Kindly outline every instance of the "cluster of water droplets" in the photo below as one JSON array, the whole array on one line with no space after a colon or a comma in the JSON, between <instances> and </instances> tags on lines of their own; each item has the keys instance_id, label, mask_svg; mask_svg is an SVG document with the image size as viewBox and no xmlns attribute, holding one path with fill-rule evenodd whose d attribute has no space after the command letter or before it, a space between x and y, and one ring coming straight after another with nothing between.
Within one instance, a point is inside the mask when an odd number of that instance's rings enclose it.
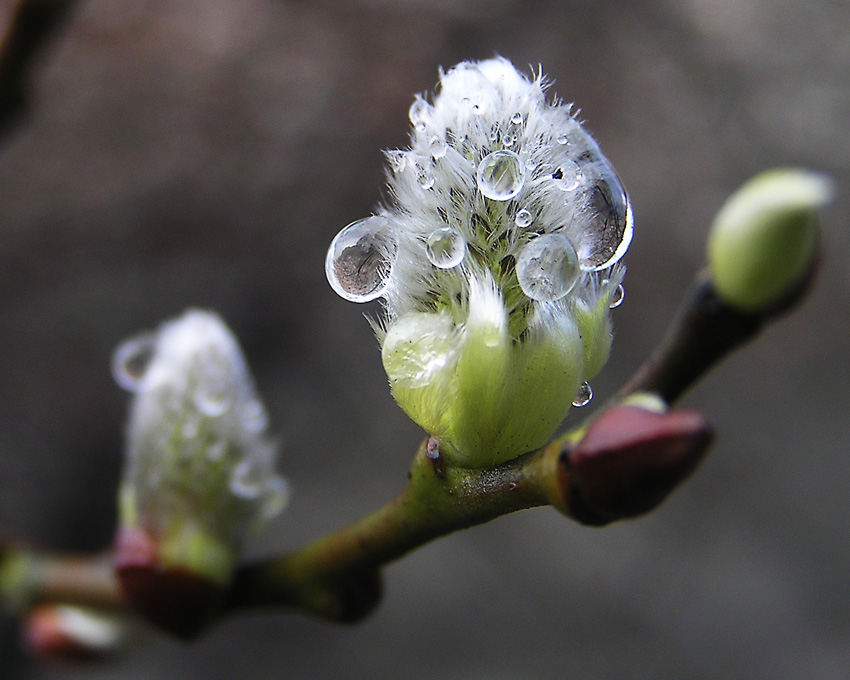
<instances>
[{"instance_id":1,"label":"cluster of water droplets","mask_svg":"<svg viewBox=\"0 0 850 680\"><path fill-rule=\"evenodd\" d=\"M257 394L236 340L216 315L192 309L179 319L166 323L155 333L144 333L124 341L113 354L112 373L119 386L136 394L128 430L128 477L140 505L154 513L168 512L172 508L204 508L226 514L215 521L238 530L259 524L279 513L288 501L288 486L274 471L277 448L268 438L268 412ZM221 497L221 493L228 494L231 501Z\"/></svg>"}]
</instances>

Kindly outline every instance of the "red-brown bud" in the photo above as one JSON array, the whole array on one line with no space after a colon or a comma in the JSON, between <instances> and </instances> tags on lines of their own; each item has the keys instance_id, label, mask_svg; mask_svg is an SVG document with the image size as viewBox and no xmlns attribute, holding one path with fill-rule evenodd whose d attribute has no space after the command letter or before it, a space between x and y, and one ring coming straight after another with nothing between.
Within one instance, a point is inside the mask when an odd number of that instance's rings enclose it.
<instances>
[{"instance_id":1,"label":"red-brown bud","mask_svg":"<svg viewBox=\"0 0 850 680\"><path fill-rule=\"evenodd\" d=\"M702 414L693 410L681 409L660 413L632 406L619 405L608 410L592 423L584 437L561 457L561 477L568 513L582 523L599 526L621 519L635 517L645 513L659 505L675 487L693 471L712 440L712 428Z\"/></svg>"}]
</instances>

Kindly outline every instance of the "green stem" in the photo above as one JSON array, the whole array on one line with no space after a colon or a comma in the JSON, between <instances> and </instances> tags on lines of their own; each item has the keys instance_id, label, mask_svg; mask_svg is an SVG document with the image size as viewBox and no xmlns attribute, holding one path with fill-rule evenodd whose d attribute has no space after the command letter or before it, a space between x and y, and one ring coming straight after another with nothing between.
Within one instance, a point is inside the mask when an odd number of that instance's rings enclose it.
<instances>
[{"instance_id":1,"label":"green stem","mask_svg":"<svg viewBox=\"0 0 850 680\"><path fill-rule=\"evenodd\" d=\"M440 455L436 441L432 438L423 443L414 460L407 488L389 503L357 522L311 543L295 553L239 569L228 603L229 608L263 605L299 605L321 616L338 620L355 620L369 611L379 596L378 569L430 541L458 530L484 523L505 514L550 503L551 487L559 449L553 446L527 454L502 465L483 469L468 469L452 466Z\"/></svg>"}]
</instances>

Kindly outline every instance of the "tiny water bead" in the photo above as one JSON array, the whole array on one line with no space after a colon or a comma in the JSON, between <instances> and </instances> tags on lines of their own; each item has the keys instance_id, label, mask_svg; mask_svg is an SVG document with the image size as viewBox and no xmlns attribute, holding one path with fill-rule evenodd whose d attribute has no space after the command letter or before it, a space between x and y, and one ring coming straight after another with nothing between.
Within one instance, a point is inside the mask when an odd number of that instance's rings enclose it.
<instances>
[{"instance_id":1,"label":"tiny water bead","mask_svg":"<svg viewBox=\"0 0 850 680\"><path fill-rule=\"evenodd\" d=\"M559 145L567 145L569 140L568 139L567 135L563 134L562 134L558 136L556 140Z\"/></svg>"},{"instance_id":2,"label":"tiny water bead","mask_svg":"<svg viewBox=\"0 0 850 680\"><path fill-rule=\"evenodd\" d=\"M621 283L613 292L609 300L609 309L614 309L618 307L623 303L624 297L624 288Z\"/></svg>"},{"instance_id":3,"label":"tiny water bead","mask_svg":"<svg viewBox=\"0 0 850 680\"><path fill-rule=\"evenodd\" d=\"M192 396L195 404L199 411L209 417L217 417L222 415L230 409L232 403L231 384L225 375L204 376L204 380L195 390Z\"/></svg>"},{"instance_id":4,"label":"tiny water bead","mask_svg":"<svg viewBox=\"0 0 850 680\"><path fill-rule=\"evenodd\" d=\"M533 220L533 216L531 212L527 209L524 208L519 210L516 214L515 219L515 223L518 227L522 228L526 228L531 224Z\"/></svg>"},{"instance_id":5,"label":"tiny water bead","mask_svg":"<svg viewBox=\"0 0 850 680\"><path fill-rule=\"evenodd\" d=\"M508 150L501 150L490 153L481 160L476 176L479 189L484 196L490 199L498 201L507 201L517 196L524 186L526 175L524 165L520 158L515 152Z\"/></svg>"},{"instance_id":6,"label":"tiny water bead","mask_svg":"<svg viewBox=\"0 0 850 680\"><path fill-rule=\"evenodd\" d=\"M434 135L429 142L429 150L432 157L436 160L445 157L448 148L446 142L442 139Z\"/></svg>"},{"instance_id":7,"label":"tiny water bead","mask_svg":"<svg viewBox=\"0 0 850 680\"><path fill-rule=\"evenodd\" d=\"M382 296L386 290L397 251L397 245L387 219L382 216L374 216L351 223L340 231L334 239L327 253L325 266L327 279L335 292L345 299L354 302L367 302Z\"/></svg>"},{"instance_id":8,"label":"tiny water bead","mask_svg":"<svg viewBox=\"0 0 850 680\"><path fill-rule=\"evenodd\" d=\"M430 174L423 174L418 177L418 182L420 187L424 190L429 190L433 188L436 181L434 175Z\"/></svg>"},{"instance_id":9,"label":"tiny water bead","mask_svg":"<svg viewBox=\"0 0 850 680\"><path fill-rule=\"evenodd\" d=\"M444 227L434 231L428 236L425 246L427 257L433 265L441 269L450 269L459 265L464 260L466 249L466 244L462 235L450 227Z\"/></svg>"},{"instance_id":10,"label":"tiny water bead","mask_svg":"<svg viewBox=\"0 0 850 680\"><path fill-rule=\"evenodd\" d=\"M521 112L517 112L512 115L511 122L515 125L522 125L524 121L524 118Z\"/></svg>"},{"instance_id":11,"label":"tiny water bead","mask_svg":"<svg viewBox=\"0 0 850 680\"><path fill-rule=\"evenodd\" d=\"M282 477L274 477L269 481L265 491L261 506L261 517L266 520L272 519L283 511L288 504L290 495L289 485Z\"/></svg>"},{"instance_id":12,"label":"tiny water bead","mask_svg":"<svg viewBox=\"0 0 850 680\"><path fill-rule=\"evenodd\" d=\"M133 392L138 391L149 364L153 356L156 346L156 335L152 333L145 333L126 340L119 345L113 354L111 367L114 380L123 389Z\"/></svg>"},{"instance_id":13,"label":"tiny water bead","mask_svg":"<svg viewBox=\"0 0 850 680\"><path fill-rule=\"evenodd\" d=\"M582 268L589 270L600 270L608 268L621 259L628 249L633 235L633 219L630 202L624 188L612 170L604 167L588 192L588 212L589 218L586 230L592 237L586 252L581 252Z\"/></svg>"},{"instance_id":14,"label":"tiny water bead","mask_svg":"<svg viewBox=\"0 0 850 680\"><path fill-rule=\"evenodd\" d=\"M252 459L245 459L238 463L232 470L229 479L229 490L237 497L250 500L259 497L266 479L259 467Z\"/></svg>"},{"instance_id":15,"label":"tiny water bead","mask_svg":"<svg viewBox=\"0 0 850 680\"><path fill-rule=\"evenodd\" d=\"M580 386L578 391L572 403L576 407L582 407L587 405L593 398L593 393L591 387L587 382L583 382Z\"/></svg>"},{"instance_id":16,"label":"tiny water bead","mask_svg":"<svg viewBox=\"0 0 850 680\"><path fill-rule=\"evenodd\" d=\"M562 234L555 233L542 235L530 241L521 249L517 258L516 271L520 287L529 298L539 301L555 301L567 295L575 285L580 275L580 269L575 249L567 237Z\"/></svg>"}]
</instances>

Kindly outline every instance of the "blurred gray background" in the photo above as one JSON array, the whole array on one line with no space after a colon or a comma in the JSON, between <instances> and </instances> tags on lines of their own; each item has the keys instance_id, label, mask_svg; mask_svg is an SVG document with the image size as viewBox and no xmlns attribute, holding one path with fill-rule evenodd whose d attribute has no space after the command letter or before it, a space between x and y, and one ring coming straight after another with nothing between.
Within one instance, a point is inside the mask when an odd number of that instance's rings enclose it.
<instances>
[{"instance_id":1,"label":"blurred gray background","mask_svg":"<svg viewBox=\"0 0 850 680\"><path fill-rule=\"evenodd\" d=\"M19 654L14 623L4 618L0 677L11 679L436 678L447 680L746 678L850 678L850 463L846 414L850 398L850 282L847 217L850 206L850 5L842 0L490 0L83 0L34 66L30 110L0 143L0 527L42 545L61 550L98 550L111 540L127 398L109 378L110 352L121 339L194 305L217 309L240 336L285 447L281 468L295 490L290 509L250 546L254 555L284 551L363 515L402 489L409 460L422 435L391 401L365 309L336 297L323 276L324 249L341 226L368 213L384 195L381 149L406 145L407 110L415 92L432 92L439 66L501 54L520 66L541 64L561 98L575 102L629 189L637 218L624 303L615 313L617 336L611 361L593 385L599 401L611 393L655 344L702 258L707 225L727 194L752 174L775 165L800 165L827 171L837 179L839 198L824 214L824 268L806 305L717 368L684 402L707 412L720 434L712 453L687 484L647 518L599 530L581 528L548 509L520 513L429 545L386 570L386 600L369 620L348 629L288 613L244 615L227 620L191 646L158 637L118 659L84 669L38 663Z\"/></svg>"}]
</instances>

